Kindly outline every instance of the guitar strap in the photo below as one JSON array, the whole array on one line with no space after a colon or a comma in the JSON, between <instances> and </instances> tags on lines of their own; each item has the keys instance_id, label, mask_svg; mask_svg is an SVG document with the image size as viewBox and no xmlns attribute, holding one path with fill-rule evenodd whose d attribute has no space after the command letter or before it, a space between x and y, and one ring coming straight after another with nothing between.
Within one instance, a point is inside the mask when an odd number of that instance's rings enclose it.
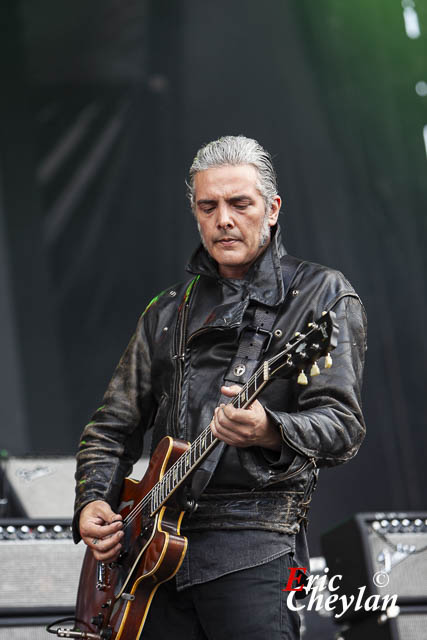
<instances>
[{"instance_id":1,"label":"guitar strap","mask_svg":"<svg viewBox=\"0 0 427 640\"><path fill-rule=\"evenodd\" d=\"M237 351L224 377L224 383L229 387L227 383L243 385L248 381L259 365L261 358L270 345L273 336L272 328L277 317L279 307L274 308L256 303L253 319L241 332ZM191 511L196 508L198 499L205 489L212 477L226 446L225 442L220 442L213 451L200 465L193 475L189 492L187 490L187 501L188 507ZM286 297L290 284L301 261L296 258L287 255L282 266L282 274L285 297ZM222 403L230 403L230 397L221 394L218 405Z\"/></svg>"}]
</instances>

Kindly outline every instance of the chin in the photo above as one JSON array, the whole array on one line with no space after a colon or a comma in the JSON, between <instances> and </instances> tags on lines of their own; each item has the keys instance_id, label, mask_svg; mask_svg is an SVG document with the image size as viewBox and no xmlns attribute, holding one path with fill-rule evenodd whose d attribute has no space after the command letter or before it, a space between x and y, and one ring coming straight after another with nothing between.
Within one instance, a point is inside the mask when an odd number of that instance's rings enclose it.
<instances>
[{"instance_id":1,"label":"chin","mask_svg":"<svg viewBox=\"0 0 427 640\"><path fill-rule=\"evenodd\" d=\"M244 257L238 253L227 251L229 252L223 251L215 252L212 256L220 265L229 266L236 266L244 263Z\"/></svg>"}]
</instances>

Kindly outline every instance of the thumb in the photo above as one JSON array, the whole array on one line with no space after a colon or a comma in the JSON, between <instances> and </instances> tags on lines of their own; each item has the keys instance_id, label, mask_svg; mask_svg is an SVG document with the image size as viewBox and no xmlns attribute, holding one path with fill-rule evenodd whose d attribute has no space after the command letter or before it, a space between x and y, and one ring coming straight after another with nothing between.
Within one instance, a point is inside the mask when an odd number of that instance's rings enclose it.
<instances>
[{"instance_id":1,"label":"thumb","mask_svg":"<svg viewBox=\"0 0 427 640\"><path fill-rule=\"evenodd\" d=\"M95 520L99 520L106 523L111 523L122 519L121 515L114 512L106 501L96 500L86 505L82 511L86 516Z\"/></svg>"},{"instance_id":2,"label":"thumb","mask_svg":"<svg viewBox=\"0 0 427 640\"><path fill-rule=\"evenodd\" d=\"M113 511L108 503L100 500L99 505L99 513L103 518L105 522L109 523L123 519L121 515Z\"/></svg>"}]
</instances>

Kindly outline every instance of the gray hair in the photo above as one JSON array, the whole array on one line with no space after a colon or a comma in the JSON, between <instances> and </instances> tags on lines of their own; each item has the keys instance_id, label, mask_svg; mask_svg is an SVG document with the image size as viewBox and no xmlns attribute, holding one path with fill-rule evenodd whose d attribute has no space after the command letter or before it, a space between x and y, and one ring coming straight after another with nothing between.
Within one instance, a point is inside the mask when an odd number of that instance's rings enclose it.
<instances>
[{"instance_id":1,"label":"gray hair","mask_svg":"<svg viewBox=\"0 0 427 640\"><path fill-rule=\"evenodd\" d=\"M196 173L215 167L229 165L234 166L248 164L253 165L257 171L258 177L256 186L265 201L266 214L270 210L272 202L277 193L277 179L270 155L256 140L240 136L225 136L211 142L199 149L189 170L188 195L193 212L195 208L194 193L194 181Z\"/></svg>"}]
</instances>

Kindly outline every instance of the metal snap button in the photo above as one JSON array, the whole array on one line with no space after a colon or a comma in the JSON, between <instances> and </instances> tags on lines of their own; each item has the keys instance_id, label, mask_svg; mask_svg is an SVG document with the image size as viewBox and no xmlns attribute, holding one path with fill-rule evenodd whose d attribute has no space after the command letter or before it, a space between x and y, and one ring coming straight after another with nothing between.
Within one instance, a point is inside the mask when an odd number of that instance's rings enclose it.
<instances>
[{"instance_id":1,"label":"metal snap button","mask_svg":"<svg viewBox=\"0 0 427 640\"><path fill-rule=\"evenodd\" d=\"M245 373L246 369L245 365L241 364L235 366L233 371L235 376L239 377Z\"/></svg>"}]
</instances>

